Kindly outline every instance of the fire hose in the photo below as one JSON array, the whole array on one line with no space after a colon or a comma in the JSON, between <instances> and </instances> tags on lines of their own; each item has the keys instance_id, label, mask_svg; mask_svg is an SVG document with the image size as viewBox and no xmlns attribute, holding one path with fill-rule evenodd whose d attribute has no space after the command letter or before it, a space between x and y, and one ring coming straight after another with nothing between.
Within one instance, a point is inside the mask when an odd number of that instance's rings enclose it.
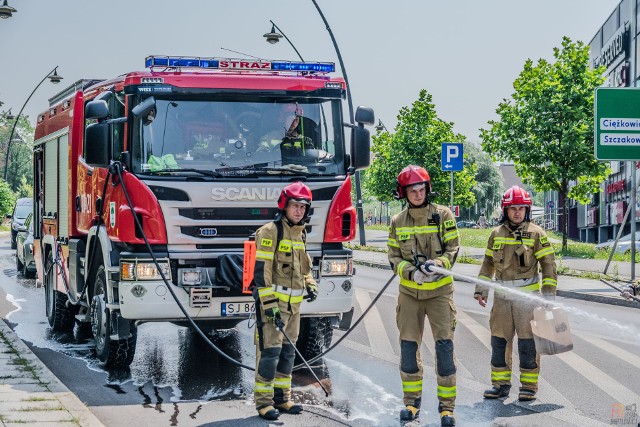
<instances>
[{"instance_id":1,"label":"fire hose","mask_svg":"<svg viewBox=\"0 0 640 427\"><path fill-rule=\"evenodd\" d=\"M137 215L132 215L135 223L141 234L146 246L161 277L172 297L194 331L219 355L229 362L243 368L255 372L255 368L244 364L239 361L234 359L225 353L217 346L210 339L197 325L180 302L171 285L159 265L154 252L145 234ZM393 274L360 317L345 333L337 342L322 353L307 362L302 356L294 344L295 350L304 363L296 366L292 369L296 370L306 366L311 371L315 378L319 381L309 364L321 358L332 350L345 338L353 331L382 295L397 275ZM135 212L134 207L127 190L122 175L122 166L120 162L115 162L109 167L114 169L119 179L119 183L122 184L123 192L128 205L132 212ZM320 385L326 393L326 389L320 383ZM286 334L285 338L291 342Z\"/></svg>"}]
</instances>

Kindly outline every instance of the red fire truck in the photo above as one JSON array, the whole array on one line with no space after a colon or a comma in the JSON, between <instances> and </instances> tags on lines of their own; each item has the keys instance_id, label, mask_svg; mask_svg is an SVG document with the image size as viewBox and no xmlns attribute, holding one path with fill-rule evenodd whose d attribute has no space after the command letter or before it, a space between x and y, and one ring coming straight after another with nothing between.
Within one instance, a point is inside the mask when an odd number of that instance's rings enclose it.
<instances>
[{"instance_id":1,"label":"red fire truck","mask_svg":"<svg viewBox=\"0 0 640 427\"><path fill-rule=\"evenodd\" d=\"M342 105L347 90L343 79L330 76L334 63L320 63L188 57L147 56L146 71L129 73L109 80L80 80L50 100L50 108L38 117L34 145L34 231L38 276L44 285L48 321L53 330L70 331L77 324L91 327L99 360L106 365L130 365L135 352L137 326L143 322L166 321L182 324L190 317L207 330L229 328L250 317L255 309L252 298L240 284L243 243L262 225L274 218L279 191L291 181L304 181L313 191L312 217L307 226L307 248L313 260L313 271L319 283L319 298L312 303L303 302L300 349L311 357L330 343L333 327L349 327L352 311L352 253L342 245L355 237L355 212L351 200L351 174L369 165L369 132L363 125L375 123L372 109L360 106L355 113L356 126L344 122ZM180 311L176 298L186 311Z\"/></svg>"}]
</instances>

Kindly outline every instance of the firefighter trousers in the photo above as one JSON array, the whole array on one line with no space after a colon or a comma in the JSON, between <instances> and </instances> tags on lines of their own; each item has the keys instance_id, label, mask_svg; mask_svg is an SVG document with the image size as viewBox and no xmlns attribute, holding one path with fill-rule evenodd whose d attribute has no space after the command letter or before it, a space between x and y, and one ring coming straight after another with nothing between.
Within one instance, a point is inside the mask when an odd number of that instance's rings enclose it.
<instances>
[{"instance_id":1,"label":"firefighter trousers","mask_svg":"<svg viewBox=\"0 0 640 427\"><path fill-rule=\"evenodd\" d=\"M421 354L420 350L424 331L425 316L428 318L435 343L435 355L437 382L437 396L440 403L439 411L446 410L453 411L455 406L456 392L456 359L453 344L453 339L456 322L456 309L453 300L453 292L427 299L419 300L400 291L396 312L396 319L399 330L400 338L401 357L400 370L405 405L420 406L422 393L423 369Z\"/></svg>"},{"instance_id":2,"label":"firefighter trousers","mask_svg":"<svg viewBox=\"0 0 640 427\"><path fill-rule=\"evenodd\" d=\"M295 351L293 347L286 339L282 333L276 329L274 322L266 321L263 309L260 305L262 326L258 327L260 322L256 322L256 333L255 337L256 349L256 364L254 394L255 404L257 409L270 405L282 403L291 399L291 375L295 357ZM279 301L279 306L281 318L285 325L284 331L295 345L298 337L300 324L300 303L289 304L288 302Z\"/></svg>"},{"instance_id":3,"label":"firefighter trousers","mask_svg":"<svg viewBox=\"0 0 640 427\"><path fill-rule=\"evenodd\" d=\"M511 385L512 351L514 336L518 335L518 351L520 363L520 377L521 389L530 390L536 392L538 388L538 379L540 368L540 357L536 350L531 325L535 303L528 301L505 296L496 295L490 316L491 344L492 349L491 364L491 380L493 386Z\"/></svg>"}]
</instances>

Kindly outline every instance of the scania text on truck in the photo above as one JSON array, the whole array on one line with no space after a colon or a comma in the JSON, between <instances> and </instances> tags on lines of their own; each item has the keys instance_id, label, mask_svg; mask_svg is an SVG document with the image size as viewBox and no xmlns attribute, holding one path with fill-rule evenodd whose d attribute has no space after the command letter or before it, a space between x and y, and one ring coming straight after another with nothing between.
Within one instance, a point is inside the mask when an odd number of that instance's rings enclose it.
<instances>
[{"instance_id":1,"label":"scania text on truck","mask_svg":"<svg viewBox=\"0 0 640 427\"><path fill-rule=\"evenodd\" d=\"M347 90L344 79L330 76L336 66L328 63L147 56L146 71L133 72L108 80L80 80L50 100L49 110L38 116L34 147L34 232L38 277L44 284L47 320L54 330L71 331L76 322L91 327L99 360L106 365L129 365L134 357L138 324L146 322L166 321L184 325L186 318L161 278L160 269L189 316L207 330L229 328L250 317L255 309L252 297L241 284L243 243L261 226L275 217L280 190L291 181L304 181L313 191L312 215L307 227L306 246L313 260L313 272L318 282L319 298L312 303L303 302L299 349L307 356L314 356L330 344L333 327L348 328L353 310L352 253L342 243L354 239L356 218L351 199L351 174L369 165L369 131L363 127L374 123L373 110L360 106L355 113L356 126L344 122L342 104Z\"/></svg>"}]
</instances>

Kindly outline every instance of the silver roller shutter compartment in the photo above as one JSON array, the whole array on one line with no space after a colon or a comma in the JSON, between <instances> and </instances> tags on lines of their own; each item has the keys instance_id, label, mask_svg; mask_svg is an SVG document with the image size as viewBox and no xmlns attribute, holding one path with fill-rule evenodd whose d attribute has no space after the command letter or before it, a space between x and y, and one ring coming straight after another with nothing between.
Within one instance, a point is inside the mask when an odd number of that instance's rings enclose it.
<instances>
[{"instance_id":1,"label":"silver roller shutter compartment","mask_svg":"<svg viewBox=\"0 0 640 427\"><path fill-rule=\"evenodd\" d=\"M69 191L71 186L69 181L68 158L68 152L69 148L68 139L68 134L61 136L58 140L58 158L59 162L58 167L59 172L58 187L59 202L58 209L58 237L68 237L69 233L68 227L69 211L68 207L69 201Z\"/></svg>"},{"instance_id":2,"label":"silver roller shutter compartment","mask_svg":"<svg viewBox=\"0 0 640 427\"><path fill-rule=\"evenodd\" d=\"M44 213L47 217L57 213L57 207L58 199L57 195L58 189L58 181L57 177L58 173L58 147L58 139L56 138L45 142L45 161L44 206Z\"/></svg>"}]
</instances>

